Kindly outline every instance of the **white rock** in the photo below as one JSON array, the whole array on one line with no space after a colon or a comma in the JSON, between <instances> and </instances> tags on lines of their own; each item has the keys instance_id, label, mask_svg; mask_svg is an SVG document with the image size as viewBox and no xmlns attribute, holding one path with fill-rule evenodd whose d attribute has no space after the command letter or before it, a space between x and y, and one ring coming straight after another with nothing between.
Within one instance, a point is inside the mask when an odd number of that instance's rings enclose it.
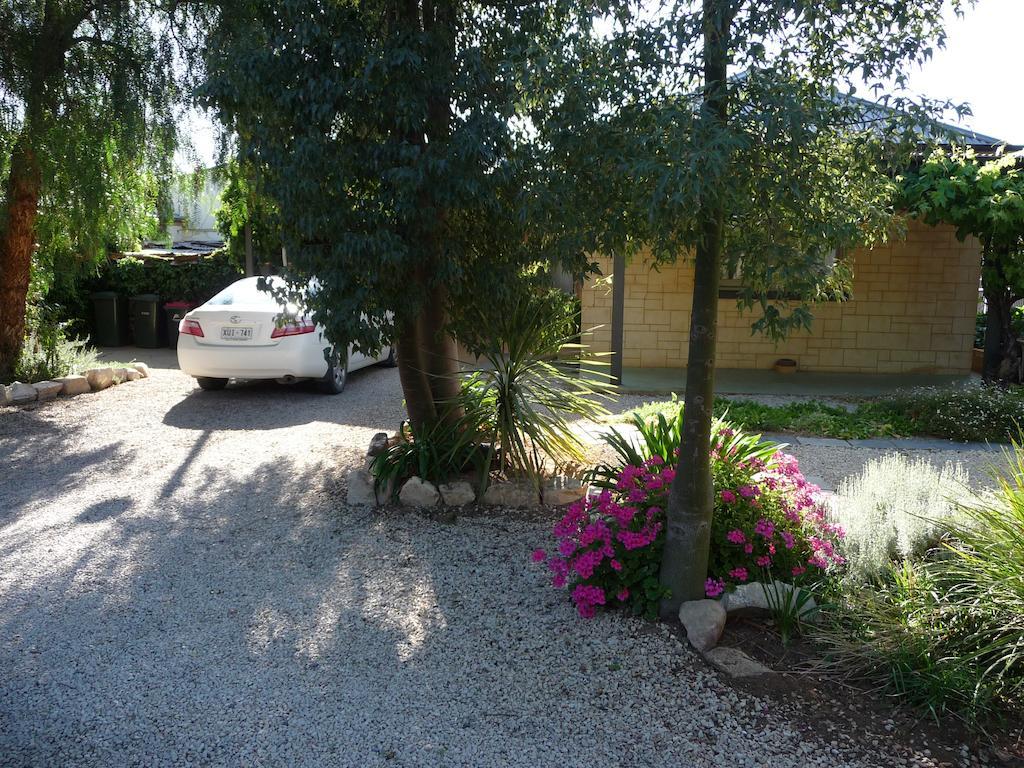
<instances>
[{"instance_id":1,"label":"white rock","mask_svg":"<svg viewBox=\"0 0 1024 768\"><path fill-rule=\"evenodd\" d=\"M766 615L769 611L769 605L762 584L757 581L739 585L734 590L724 594L720 601L723 607L729 614L744 615Z\"/></svg>"},{"instance_id":2,"label":"white rock","mask_svg":"<svg viewBox=\"0 0 1024 768\"><path fill-rule=\"evenodd\" d=\"M374 488L374 481L371 475L364 470L349 470L347 478L348 491L347 499L348 505L375 505L377 500Z\"/></svg>"},{"instance_id":3,"label":"white rock","mask_svg":"<svg viewBox=\"0 0 1024 768\"><path fill-rule=\"evenodd\" d=\"M61 393L63 387L62 383L55 381L44 381L31 384L36 391L38 400L42 401L54 399Z\"/></svg>"},{"instance_id":4,"label":"white rock","mask_svg":"<svg viewBox=\"0 0 1024 768\"><path fill-rule=\"evenodd\" d=\"M126 368L124 372L125 372L125 379L130 382L136 381L142 379L143 375L137 370L133 368Z\"/></svg>"},{"instance_id":5,"label":"white rock","mask_svg":"<svg viewBox=\"0 0 1024 768\"><path fill-rule=\"evenodd\" d=\"M557 476L550 479L543 485L542 492L544 504L548 506L561 506L573 503L585 495L587 489L579 479L563 476Z\"/></svg>"},{"instance_id":6,"label":"white rock","mask_svg":"<svg viewBox=\"0 0 1024 768\"><path fill-rule=\"evenodd\" d=\"M96 368L85 371L84 374L92 390L97 391L105 389L114 384L114 369L107 367L105 368Z\"/></svg>"},{"instance_id":7,"label":"white rock","mask_svg":"<svg viewBox=\"0 0 1024 768\"><path fill-rule=\"evenodd\" d=\"M129 372L138 373L137 369L133 367L121 367L113 369L114 383L117 384L123 383L130 380L129 377Z\"/></svg>"},{"instance_id":8,"label":"white rock","mask_svg":"<svg viewBox=\"0 0 1024 768\"><path fill-rule=\"evenodd\" d=\"M537 489L528 481L510 481L508 482L495 482L488 486L481 500L484 505L511 507L534 507L539 506L539 495Z\"/></svg>"},{"instance_id":9,"label":"white rock","mask_svg":"<svg viewBox=\"0 0 1024 768\"><path fill-rule=\"evenodd\" d=\"M417 507L427 507L436 506L440 500L438 489L431 483L413 475L403 486L399 494L399 500L403 505Z\"/></svg>"},{"instance_id":10,"label":"white rock","mask_svg":"<svg viewBox=\"0 0 1024 768\"><path fill-rule=\"evenodd\" d=\"M463 506L472 503L475 499L475 494L471 485L465 481L458 481L454 483L443 484L439 486L439 491L444 504L447 506Z\"/></svg>"},{"instance_id":11,"label":"white rock","mask_svg":"<svg viewBox=\"0 0 1024 768\"><path fill-rule=\"evenodd\" d=\"M89 392L91 388L88 381L85 376L77 375L72 375L61 377L54 380L62 385L61 394L65 396L73 396Z\"/></svg>"},{"instance_id":12,"label":"white rock","mask_svg":"<svg viewBox=\"0 0 1024 768\"><path fill-rule=\"evenodd\" d=\"M761 582L752 582L738 586L734 591L726 593L720 601L729 615L759 616L767 616L773 612L773 605L783 606L796 599L788 597L795 587L791 584L777 580L766 588ZM816 614L817 606L813 596L808 594L806 601L800 608L801 619L809 620Z\"/></svg>"},{"instance_id":13,"label":"white rock","mask_svg":"<svg viewBox=\"0 0 1024 768\"><path fill-rule=\"evenodd\" d=\"M739 649L721 646L710 649L704 655L706 660L720 671L733 677L753 677L772 673L772 670L756 661Z\"/></svg>"},{"instance_id":14,"label":"white rock","mask_svg":"<svg viewBox=\"0 0 1024 768\"><path fill-rule=\"evenodd\" d=\"M140 362L135 362L130 365L144 378L148 378L150 375L150 370L147 364Z\"/></svg>"},{"instance_id":15,"label":"white rock","mask_svg":"<svg viewBox=\"0 0 1024 768\"><path fill-rule=\"evenodd\" d=\"M687 632L687 637L692 646L699 651L704 652L714 648L717 644L724 630L727 616L726 612L718 600L704 599L684 602L680 607L679 616L680 620Z\"/></svg>"},{"instance_id":16,"label":"white rock","mask_svg":"<svg viewBox=\"0 0 1024 768\"><path fill-rule=\"evenodd\" d=\"M10 403L14 405L21 405L36 401L39 392L31 385L16 381L8 387L8 394L10 399Z\"/></svg>"}]
</instances>

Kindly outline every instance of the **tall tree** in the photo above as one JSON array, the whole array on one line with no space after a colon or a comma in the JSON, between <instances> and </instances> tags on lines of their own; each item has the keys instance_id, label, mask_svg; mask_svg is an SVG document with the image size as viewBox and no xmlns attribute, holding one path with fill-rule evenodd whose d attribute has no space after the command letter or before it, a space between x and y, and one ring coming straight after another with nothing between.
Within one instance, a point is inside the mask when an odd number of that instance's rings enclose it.
<instances>
[{"instance_id":1,"label":"tall tree","mask_svg":"<svg viewBox=\"0 0 1024 768\"><path fill-rule=\"evenodd\" d=\"M934 115L949 104L884 96L879 104L858 99L855 86L867 82L871 94L904 87L909 69L927 58L942 40L942 0L907 3L902 0L690 0L686 2L643 3L608 20L603 37L592 46L605 52L601 77L589 77L590 109L577 109L550 141L567 152L593 147L597 177L622 178L622 215L595 221L619 232L621 243L644 242L657 263L692 257L695 273L689 335L684 424L678 473L671 490L662 582L671 592L662 609L672 614L681 601L704 596L712 499L709 459L719 281L724 267L742 277L739 305L756 311L751 326L774 337L810 325L813 300L843 297L850 271L847 261L831 257L845 246L871 244L888 236L893 216L894 180L924 136L934 132Z\"/></svg>"},{"instance_id":2,"label":"tall tree","mask_svg":"<svg viewBox=\"0 0 1024 768\"><path fill-rule=\"evenodd\" d=\"M590 16L602 3L562 0L544 2L437 0L330 2L291 0L270 4L245 0L228 0L210 41L204 95L236 136L242 160L261 171L260 186L277 205L294 278L298 283L315 275L321 287L311 302L337 348L373 349L392 336L397 343L399 372L410 420L418 426L444 416L456 390L457 355L449 324L462 301L474 295L486 302L515 287L506 278L528 259L560 261L577 273L587 267L584 251L594 246L559 199L547 194L547 150L534 128L534 114L556 96L536 88L537 72L563 47L590 34Z\"/></svg>"},{"instance_id":3,"label":"tall tree","mask_svg":"<svg viewBox=\"0 0 1024 768\"><path fill-rule=\"evenodd\" d=\"M930 224L947 223L956 226L958 239L975 236L982 244L982 288L985 299L987 316L984 353L983 377L987 381L1015 381L1018 377L1019 351L1012 325L1013 305L1024 296L1024 174L1020 158L1009 156L985 163L969 151L936 152L905 175L901 202L911 214Z\"/></svg>"},{"instance_id":4,"label":"tall tree","mask_svg":"<svg viewBox=\"0 0 1024 768\"><path fill-rule=\"evenodd\" d=\"M174 133L170 106L173 93L173 50L155 23L153 3L122 0L9 0L0 6L0 117L9 148L0 209L0 378L12 371L24 338L26 297L36 246L53 236L91 254L105 247L126 223L133 229L149 216L152 173L168 169Z\"/></svg>"}]
</instances>

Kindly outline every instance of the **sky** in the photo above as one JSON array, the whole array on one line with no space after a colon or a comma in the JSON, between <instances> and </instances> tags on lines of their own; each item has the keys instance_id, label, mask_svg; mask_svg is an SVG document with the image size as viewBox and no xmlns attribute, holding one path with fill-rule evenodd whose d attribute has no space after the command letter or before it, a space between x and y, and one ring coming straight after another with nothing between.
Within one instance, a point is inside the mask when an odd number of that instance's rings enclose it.
<instances>
[{"instance_id":1,"label":"sky","mask_svg":"<svg viewBox=\"0 0 1024 768\"><path fill-rule=\"evenodd\" d=\"M949 10L946 15L947 40L945 49L937 50L933 58L911 77L908 91L932 98L968 104L973 114L961 122L949 121L1014 144L1024 144L1024 90L1021 86L1021 49L1020 30L1024 29L1024 0L980 0L959 19ZM191 135L194 153L179 153L176 164L182 169L193 168L198 163L208 166L216 161L216 129L203 115L191 115L184 127Z\"/></svg>"},{"instance_id":2,"label":"sky","mask_svg":"<svg viewBox=\"0 0 1024 768\"><path fill-rule=\"evenodd\" d=\"M934 58L910 79L910 90L935 99L949 99L958 103L968 102L973 113L963 124L976 131L1016 144L1024 144L1024 91L1021 87L1021 68L1022 44L1019 31L1024 28L1024 0L978 0L975 7L967 10L962 19L947 12L947 40L945 49L936 51Z\"/></svg>"}]
</instances>

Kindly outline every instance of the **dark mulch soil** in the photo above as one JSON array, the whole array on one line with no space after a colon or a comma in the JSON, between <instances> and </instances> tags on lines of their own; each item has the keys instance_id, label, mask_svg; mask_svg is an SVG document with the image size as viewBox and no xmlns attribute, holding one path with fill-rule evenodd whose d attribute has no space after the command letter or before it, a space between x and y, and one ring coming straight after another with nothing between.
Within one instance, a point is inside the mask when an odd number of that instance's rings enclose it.
<instances>
[{"instance_id":1,"label":"dark mulch soil","mask_svg":"<svg viewBox=\"0 0 1024 768\"><path fill-rule=\"evenodd\" d=\"M901 745L907 753L926 758L935 766L986 765L1024 767L1024 724L994 728L982 736L972 733L962 721L950 716L938 718L902 705L887 693L814 671L814 664L821 653L811 640L801 637L784 646L768 620L749 618L730 618L720 644L738 648L780 674L748 680L732 680L736 687L783 703L794 708L804 722L810 723L815 731L822 735L857 732L864 741Z\"/></svg>"}]
</instances>

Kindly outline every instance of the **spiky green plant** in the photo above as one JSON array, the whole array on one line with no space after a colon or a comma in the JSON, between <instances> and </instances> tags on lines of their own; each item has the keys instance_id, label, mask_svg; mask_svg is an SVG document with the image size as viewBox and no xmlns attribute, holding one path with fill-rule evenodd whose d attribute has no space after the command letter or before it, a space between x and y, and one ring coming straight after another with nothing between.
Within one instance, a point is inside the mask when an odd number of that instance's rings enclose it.
<instances>
[{"instance_id":1,"label":"spiky green plant","mask_svg":"<svg viewBox=\"0 0 1024 768\"><path fill-rule=\"evenodd\" d=\"M638 466L652 456L658 456L671 465L676 462L676 450L680 443L683 420L683 408L681 402L675 415L667 418L664 412L658 412L646 418L640 414L633 414L631 422L636 435L613 428L603 435L604 440L614 451L620 460L618 465L600 465L587 472L587 479L600 487L612 487L622 466L630 465ZM737 461L750 460L756 458L768 463L786 445L761 440L761 435L744 432L722 418L716 418L712 425L711 449L735 456Z\"/></svg>"},{"instance_id":2,"label":"spiky green plant","mask_svg":"<svg viewBox=\"0 0 1024 768\"><path fill-rule=\"evenodd\" d=\"M585 460L584 446L579 432L573 429L574 420L595 420L608 414L599 399L614 391L601 358L568 334L563 309L546 297L525 294L501 312L480 312L476 326L480 366L464 375L462 394L465 430L477 433L485 444L490 446L501 474L524 475L536 481L547 458L557 467Z\"/></svg>"}]
</instances>

